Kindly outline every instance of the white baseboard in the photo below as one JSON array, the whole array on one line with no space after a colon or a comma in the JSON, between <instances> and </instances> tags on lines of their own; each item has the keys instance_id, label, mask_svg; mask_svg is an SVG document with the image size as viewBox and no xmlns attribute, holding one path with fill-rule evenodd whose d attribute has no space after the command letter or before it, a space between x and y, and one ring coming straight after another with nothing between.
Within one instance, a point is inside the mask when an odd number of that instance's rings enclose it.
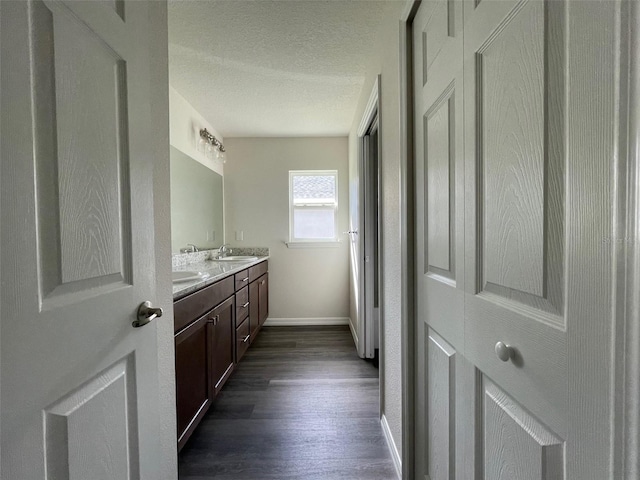
<instances>
[{"instance_id":1,"label":"white baseboard","mask_svg":"<svg viewBox=\"0 0 640 480\"><path fill-rule=\"evenodd\" d=\"M268 318L265 322L264 326L326 326L347 325L351 324L348 317L322 317L320 318Z\"/></svg>"},{"instance_id":2,"label":"white baseboard","mask_svg":"<svg viewBox=\"0 0 640 480\"><path fill-rule=\"evenodd\" d=\"M382 429L395 467L398 480L402 479L402 463L401 458L390 430L390 428L386 418L383 413L381 420Z\"/></svg>"}]
</instances>

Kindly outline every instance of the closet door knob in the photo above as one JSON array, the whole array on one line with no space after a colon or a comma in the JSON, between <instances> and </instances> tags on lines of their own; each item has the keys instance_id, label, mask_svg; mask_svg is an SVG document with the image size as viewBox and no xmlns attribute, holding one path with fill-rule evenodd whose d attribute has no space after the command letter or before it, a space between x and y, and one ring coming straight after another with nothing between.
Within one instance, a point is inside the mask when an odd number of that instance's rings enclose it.
<instances>
[{"instance_id":1,"label":"closet door knob","mask_svg":"<svg viewBox=\"0 0 640 480\"><path fill-rule=\"evenodd\" d=\"M513 358L515 353L514 349L510 346L500 341L495 344L495 351L497 356L501 361L506 362Z\"/></svg>"}]
</instances>

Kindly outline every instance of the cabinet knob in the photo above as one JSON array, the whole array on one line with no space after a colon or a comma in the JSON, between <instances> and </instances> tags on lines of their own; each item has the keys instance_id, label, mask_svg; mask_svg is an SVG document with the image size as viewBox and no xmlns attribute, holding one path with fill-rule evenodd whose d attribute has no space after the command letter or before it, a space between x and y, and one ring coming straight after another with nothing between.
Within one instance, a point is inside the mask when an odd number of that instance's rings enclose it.
<instances>
[{"instance_id":1,"label":"cabinet knob","mask_svg":"<svg viewBox=\"0 0 640 480\"><path fill-rule=\"evenodd\" d=\"M155 319L162 316L163 312L162 308L153 308L150 301L146 301L139 305L137 312L137 318L132 324L133 328L138 328L146 325Z\"/></svg>"},{"instance_id":2,"label":"cabinet knob","mask_svg":"<svg viewBox=\"0 0 640 480\"><path fill-rule=\"evenodd\" d=\"M513 358L515 354L514 348L500 341L495 344L495 351L497 356L501 361L506 362Z\"/></svg>"}]
</instances>

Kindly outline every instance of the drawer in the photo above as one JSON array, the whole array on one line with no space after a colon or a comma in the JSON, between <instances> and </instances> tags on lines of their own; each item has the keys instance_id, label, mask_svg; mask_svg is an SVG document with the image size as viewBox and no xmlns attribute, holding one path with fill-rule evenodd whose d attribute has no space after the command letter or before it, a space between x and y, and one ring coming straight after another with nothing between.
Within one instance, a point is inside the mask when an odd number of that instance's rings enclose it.
<instances>
[{"instance_id":1,"label":"drawer","mask_svg":"<svg viewBox=\"0 0 640 480\"><path fill-rule=\"evenodd\" d=\"M235 281L235 290L237 291L248 285L249 281L249 273L248 269L246 269L240 272L239 272L234 275Z\"/></svg>"},{"instance_id":2,"label":"drawer","mask_svg":"<svg viewBox=\"0 0 640 480\"><path fill-rule=\"evenodd\" d=\"M237 292L236 293L236 326L238 326L248 317L249 311L249 287L247 286Z\"/></svg>"},{"instance_id":3,"label":"drawer","mask_svg":"<svg viewBox=\"0 0 640 480\"><path fill-rule=\"evenodd\" d=\"M249 273L249 282L252 282L261 276L268 271L268 263L269 262L265 261L251 267L248 269Z\"/></svg>"},{"instance_id":4,"label":"drawer","mask_svg":"<svg viewBox=\"0 0 640 480\"><path fill-rule=\"evenodd\" d=\"M244 355L249 346L250 342L249 325L249 321L247 318L236 330L236 363L238 363Z\"/></svg>"},{"instance_id":5,"label":"drawer","mask_svg":"<svg viewBox=\"0 0 640 480\"><path fill-rule=\"evenodd\" d=\"M202 315L233 295L234 291L234 278L231 276L222 280L189 295L179 300L174 303L174 332L181 330Z\"/></svg>"}]
</instances>

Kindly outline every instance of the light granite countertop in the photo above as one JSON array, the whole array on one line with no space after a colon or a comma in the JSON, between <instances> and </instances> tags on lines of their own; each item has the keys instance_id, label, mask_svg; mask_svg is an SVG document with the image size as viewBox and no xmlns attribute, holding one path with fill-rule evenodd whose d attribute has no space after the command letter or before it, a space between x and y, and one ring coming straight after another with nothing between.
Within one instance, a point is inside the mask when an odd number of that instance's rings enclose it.
<instances>
[{"instance_id":1,"label":"light granite countertop","mask_svg":"<svg viewBox=\"0 0 640 480\"><path fill-rule=\"evenodd\" d=\"M173 299L176 300L203 288L227 277L232 274L236 273L269 259L269 255L263 255L252 261L224 261L206 260L173 267L173 271L195 271L209 274L208 277L190 282L173 283Z\"/></svg>"}]
</instances>

